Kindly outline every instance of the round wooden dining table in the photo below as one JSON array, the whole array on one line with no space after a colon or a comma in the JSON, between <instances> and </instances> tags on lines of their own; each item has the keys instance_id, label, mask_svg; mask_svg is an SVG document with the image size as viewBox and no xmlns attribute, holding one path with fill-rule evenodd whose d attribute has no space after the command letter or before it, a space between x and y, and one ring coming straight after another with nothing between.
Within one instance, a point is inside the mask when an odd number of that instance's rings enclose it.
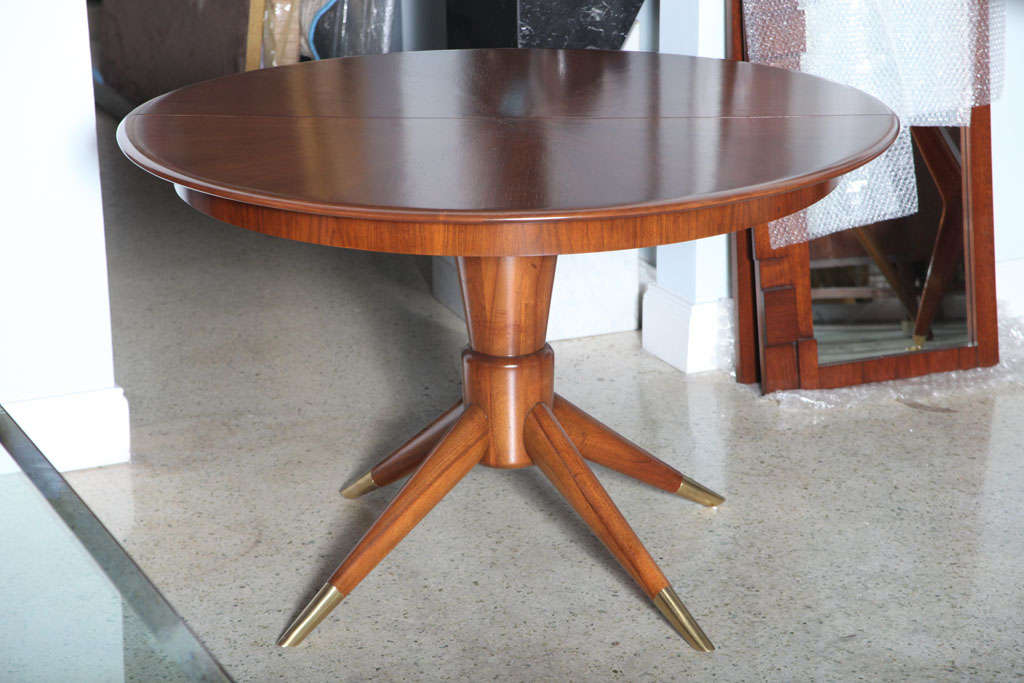
<instances>
[{"instance_id":1,"label":"round wooden dining table","mask_svg":"<svg viewBox=\"0 0 1024 683\"><path fill-rule=\"evenodd\" d=\"M236 74L185 87L142 104L123 120L116 135L121 148L134 163L173 184L183 201L215 219L270 235L341 248L456 257L470 343L462 355L462 396L451 408L342 492L352 498L412 475L322 588L277 641L283 647L299 644L474 465L507 468L538 466L687 642L700 651L714 647L593 473L590 461L709 507L725 500L601 423L554 392L552 351L545 338L557 255L663 245L735 231L794 213L824 197L842 175L881 154L898 134L898 118L883 103L855 89L807 75L746 63L666 54L585 50L482 49L399 53L319 61Z\"/></svg>"}]
</instances>

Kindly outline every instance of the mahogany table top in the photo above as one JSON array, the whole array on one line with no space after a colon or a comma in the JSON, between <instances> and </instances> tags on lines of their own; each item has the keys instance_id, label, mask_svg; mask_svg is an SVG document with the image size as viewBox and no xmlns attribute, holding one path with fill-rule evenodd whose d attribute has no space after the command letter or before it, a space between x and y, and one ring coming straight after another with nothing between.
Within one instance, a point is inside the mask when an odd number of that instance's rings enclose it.
<instances>
[{"instance_id":1,"label":"mahogany table top","mask_svg":"<svg viewBox=\"0 0 1024 683\"><path fill-rule=\"evenodd\" d=\"M473 255L535 255L607 250L669 243L740 229L791 213L820 199L835 186L835 178L878 156L895 139L899 120L884 104L860 91L808 75L746 63L666 54L608 51L491 49L400 53L319 61L237 74L188 86L147 102L126 117L118 130L119 145L138 166L177 185L179 194L194 207L227 222L274 235L336 246L407 253Z\"/></svg>"}]
</instances>

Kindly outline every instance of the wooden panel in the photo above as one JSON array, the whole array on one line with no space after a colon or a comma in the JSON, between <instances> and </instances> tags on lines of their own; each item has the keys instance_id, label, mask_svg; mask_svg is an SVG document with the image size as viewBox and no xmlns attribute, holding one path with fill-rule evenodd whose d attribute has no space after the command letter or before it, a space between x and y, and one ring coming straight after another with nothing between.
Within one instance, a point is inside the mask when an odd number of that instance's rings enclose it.
<instances>
[{"instance_id":1,"label":"wooden panel","mask_svg":"<svg viewBox=\"0 0 1024 683\"><path fill-rule=\"evenodd\" d=\"M959 347L959 369L968 369L980 366L978 359L978 346L970 346L968 347Z\"/></svg>"},{"instance_id":2,"label":"wooden panel","mask_svg":"<svg viewBox=\"0 0 1024 683\"><path fill-rule=\"evenodd\" d=\"M771 346L796 341L799 337L799 325L797 317L796 296L796 290L790 287L762 291L762 308L765 321L764 344Z\"/></svg>"},{"instance_id":3,"label":"wooden panel","mask_svg":"<svg viewBox=\"0 0 1024 683\"><path fill-rule=\"evenodd\" d=\"M743 16L741 0L729 0L727 8L727 34L726 38L727 42L727 58L735 60L745 60Z\"/></svg>"},{"instance_id":4,"label":"wooden panel","mask_svg":"<svg viewBox=\"0 0 1024 683\"><path fill-rule=\"evenodd\" d=\"M782 390L799 388L799 366L797 356L797 349L795 343L778 346L765 346L763 352L764 360L762 364L762 385L764 393L769 393Z\"/></svg>"},{"instance_id":5,"label":"wooden panel","mask_svg":"<svg viewBox=\"0 0 1024 683\"><path fill-rule=\"evenodd\" d=\"M963 156L967 188L965 192L969 243L967 249L972 277L967 279L971 284L970 296L973 300L973 320L978 349L978 365L991 366L999 362L994 249L994 227L992 193L990 106L976 107L972 112L971 125L966 132L966 143Z\"/></svg>"},{"instance_id":6,"label":"wooden panel","mask_svg":"<svg viewBox=\"0 0 1024 683\"><path fill-rule=\"evenodd\" d=\"M730 234L732 289L734 301L734 317L736 325L735 350L736 381L746 384L758 382L760 377L757 328L756 294L752 252L752 231L748 229Z\"/></svg>"},{"instance_id":7,"label":"wooden panel","mask_svg":"<svg viewBox=\"0 0 1024 683\"><path fill-rule=\"evenodd\" d=\"M759 280L760 285L763 289L767 289L788 286L792 286L796 279L790 266L791 264L790 259L778 258L758 260L759 270Z\"/></svg>"},{"instance_id":8,"label":"wooden panel","mask_svg":"<svg viewBox=\"0 0 1024 683\"><path fill-rule=\"evenodd\" d=\"M753 230L754 257L759 260L774 259L784 259L788 257L787 247L777 249L772 247L770 232L768 225L757 225Z\"/></svg>"},{"instance_id":9,"label":"wooden panel","mask_svg":"<svg viewBox=\"0 0 1024 683\"><path fill-rule=\"evenodd\" d=\"M799 371L799 384L802 389L815 389L819 388L819 372L817 342L814 338L804 338L797 342L798 367Z\"/></svg>"},{"instance_id":10,"label":"wooden panel","mask_svg":"<svg viewBox=\"0 0 1024 683\"><path fill-rule=\"evenodd\" d=\"M812 307L808 243L804 242L788 247L790 254L790 267L794 273L799 273L803 276L794 278L797 330L798 338L812 338L814 334L813 327L813 314Z\"/></svg>"},{"instance_id":11,"label":"wooden panel","mask_svg":"<svg viewBox=\"0 0 1024 683\"><path fill-rule=\"evenodd\" d=\"M847 363L819 366L818 371L818 388L827 389L866 383L913 377L928 374L962 369L961 356L966 352L969 359L971 349L963 348L952 348L863 360Z\"/></svg>"}]
</instances>

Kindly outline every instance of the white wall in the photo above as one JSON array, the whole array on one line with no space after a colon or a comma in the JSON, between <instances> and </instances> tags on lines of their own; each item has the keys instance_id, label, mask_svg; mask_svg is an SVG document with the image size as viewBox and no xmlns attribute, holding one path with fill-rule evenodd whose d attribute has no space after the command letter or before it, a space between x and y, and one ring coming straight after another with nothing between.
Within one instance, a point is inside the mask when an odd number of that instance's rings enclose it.
<instances>
[{"instance_id":1,"label":"white wall","mask_svg":"<svg viewBox=\"0 0 1024 683\"><path fill-rule=\"evenodd\" d=\"M0 147L4 152L0 181L5 197L0 246L0 400L59 469L85 467L128 460L128 414L122 391L114 383L106 262L96 140L86 5L82 0L60 0L49 3L9 3L4 10L6 54L19 56L5 67L3 88L7 98L0 114Z\"/></svg>"},{"instance_id":2,"label":"white wall","mask_svg":"<svg viewBox=\"0 0 1024 683\"><path fill-rule=\"evenodd\" d=\"M1020 207L1021 194L1024 189L1024 132L1021 125L1024 114L1024 2L1012 0L1005 3L1006 9L1005 62L1003 95L992 105L993 193L995 216L995 243L997 282L997 295L1002 307L1000 311L1020 317L1024 315L1024 212Z\"/></svg>"}]
</instances>

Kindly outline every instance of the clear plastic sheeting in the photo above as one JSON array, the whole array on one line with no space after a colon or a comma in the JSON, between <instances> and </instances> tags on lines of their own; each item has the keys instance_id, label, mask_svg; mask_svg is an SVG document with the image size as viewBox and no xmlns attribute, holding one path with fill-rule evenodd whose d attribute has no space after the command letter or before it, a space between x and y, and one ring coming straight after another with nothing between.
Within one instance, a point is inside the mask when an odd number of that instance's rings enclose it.
<instances>
[{"instance_id":1,"label":"clear plastic sheeting","mask_svg":"<svg viewBox=\"0 0 1024 683\"><path fill-rule=\"evenodd\" d=\"M396 31L398 18L398 0L304 0L301 4L301 44L302 54L313 59L387 53L394 48L393 42L400 34L400 29Z\"/></svg>"},{"instance_id":2,"label":"clear plastic sheeting","mask_svg":"<svg viewBox=\"0 0 1024 683\"><path fill-rule=\"evenodd\" d=\"M718 331L715 350L715 369L728 371L734 378L736 373L736 326L735 299L723 299L719 301L717 327Z\"/></svg>"},{"instance_id":3,"label":"clear plastic sheeting","mask_svg":"<svg viewBox=\"0 0 1024 683\"><path fill-rule=\"evenodd\" d=\"M949 412L941 403L944 399L993 390L1005 386L1024 387L1024 319L1011 317L1004 312L999 313L999 337L1000 363L995 366L933 374L907 379L865 384L830 390L793 390L776 392L765 396L765 400L774 400L784 409L796 411L852 408L866 403L877 404L883 401L896 401L918 409L939 412Z\"/></svg>"},{"instance_id":4,"label":"clear plastic sheeting","mask_svg":"<svg viewBox=\"0 0 1024 683\"><path fill-rule=\"evenodd\" d=\"M802 213L771 224L772 245L776 248L859 226L916 213L917 193L909 126L960 126L968 124L971 107L988 104L1000 91L1002 80L1003 29L1005 9L1001 0L748 0L743 1L746 44L749 61L810 73L856 87L882 100L901 117L901 134L892 146L877 159L843 178L834 192Z\"/></svg>"},{"instance_id":5,"label":"clear plastic sheeting","mask_svg":"<svg viewBox=\"0 0 1024 683\"><path fill-rule=\"evenodd\" d=\"M264 17L261 64L264 68L296 63L299 61L300 45L299 15L299 0L267 0Z\"/></svg>"}]
</instances>

